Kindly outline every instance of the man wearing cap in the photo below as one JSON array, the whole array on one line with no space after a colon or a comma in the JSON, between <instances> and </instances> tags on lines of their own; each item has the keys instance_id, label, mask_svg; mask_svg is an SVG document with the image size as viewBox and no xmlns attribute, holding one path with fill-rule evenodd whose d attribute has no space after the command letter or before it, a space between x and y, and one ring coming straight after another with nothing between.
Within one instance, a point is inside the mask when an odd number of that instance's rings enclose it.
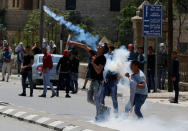
<instances>
[{"instance_id":1,"label":"man wearing cap","mask_svg":"<svg viewBox=\"0 0 188 131\"><path fill-rule=\"evenodd\" d=\"M43 75L43 83L44 85L43 94L38 97L46 97L47 90L47 86L51 86L50 87L52 91L52 95L51 97L57 96L56 95L56 94L52 84L50 81L50 72L53 67L53 64L52 57L48 52L46 47L44 47L42 51L43 51L44 56L43 57L43 66L42 71L40 75Z\"/></svg>"},{"instance_id":2,"label":"man wearing cap","mask_svg":"<svg viewBox=\"0 0 188 131\"><path fill-rule=\"evenodd\" d=\"M130 61L137 60L137 54L138 53L134 52L134 47L132 43L131 42L128 46L128 50L130 53L128 59Z\"/></svg>"},{"instance_id":3,"label":"man wearing cap","mask_svg":"<svg viewBox=\"0 0 188 131\"><path fill-rule=\"evenodd\" d=\"M66 88L66 96L64 97L68 98L72 97L69 95L70 87L70 79L71 63L71 59L70 61L68 51L66 48L63 52L63 57L60 59L56 68L56 74L59 74L59 82L57 88L57 96L59 96L59 91L61 87L62 89L62 86L65 86ZM60 71L59 69L60 66Z\"/></svg>"},{"instance_id":4,"label":"man wearing cap","mask_svg":"<svg viewBox=\"0 0 188 131\"><path fill-rule=\"evenodd\" d=\"M165 49L165 45L166 44L162 43L161 42L159 51L158 56L158 66L157 64L158 68L158 89L163 90L164 90L164 86L166 77L167 60L167 54Z\"/></svg>"},{"instance_id":5,"label":"man wearing cap","mask_svg":"<svg viewBox=\"0 0 188 131\"><path fill-rule=\"evenodd\" d=\"M88 91L88 98L87 98L89 103L96 105L96 118L95 116L96 121L99 121L104 120L102 113L103 113L103 107L100 101L100 96L102 91L103 85L103 79L104 81L103 74L104 68L106 63L106 59L104 55L104 54L108 53L109 49L106 43L104 43L98 46L97 55L95 56L93 56L91 64L92 64L90 71L91 78L91 82L90 87ZM88 46L84 44L71 41L69 41L68 44L71 45L75 45L82 48L86 49L88 51L92 49Z\"/></svg>"},{"instance_id":6,"label":"man wearing cap","mask_svg":"<svg viewBox=\"0 0 188 131\"><path fill-rule=\"evenodd\" d=\"M11 49L10 49L8 44L6 40L3 41L4 49L2 55L3 64L2 69L2 81L5 81L6 71L8 74L6 81L8 82L9 80L9 78L11 74L11 57L12 53Z\"/></svg>"}]
</instances>

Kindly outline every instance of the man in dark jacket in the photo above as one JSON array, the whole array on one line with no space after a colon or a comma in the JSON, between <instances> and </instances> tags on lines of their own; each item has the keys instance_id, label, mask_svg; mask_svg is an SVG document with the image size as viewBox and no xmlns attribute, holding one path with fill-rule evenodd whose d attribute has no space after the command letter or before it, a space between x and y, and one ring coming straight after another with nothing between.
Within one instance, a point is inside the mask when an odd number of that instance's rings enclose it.
<instances>
[{"instance_id":1,"label":"man in dark jacket","mask_svg":"<svg viewBox=\"0 0 188 131\"><path fill-rule=\"evenodd\" d=\"M155 82L154 78L155 74L155 54L153 54L153 49L154 48L150 47L148 49L148 56L147 61L148 59L147 70L147 81L148 87L148 91L149 93L151 89L155 89Z\"/></svg>"},{"instance_id":2,"label":"man in dark jacket","mask_svg":"<svg viewBox=\"0 0 188 131\"><path fill-rule=\"evenodd\" d=\"M179 62L177 58L177 52L174 51L172 54L173 65L172 72L172 79L175 92L175 98L172 102L171 100L171 103L178 103L179 91Z\"/></svg>"},{"instance_id":3,"label":"man in dark jacket","mask_svg":"<svg viewBox=\"0 0 188 131\"><path fill-rule=\"evenodd\" d=\"M80 62L78 58L77 59L77 54L78 54L76 50L73 50L71 53L71 59L70 57L71 61L71 77L70 84L72 91L73 94L77 93L78 89L78 77L79 63Z\"/></svg>"},{"instance_id":4,"label":"man in dark jacket","mask_svg":"<svg viewBox=\"0 0 188 131\"><path fill-rule=\"evenodd\" d=\"M66 88L66 96L64 97L68 98L72 97L69 95L70 87L70 76L71 66L71 62L69 58L68 50L66 48L63 53L63 57L60 59L56 68L56 73L59 74L59 82L57 88L57 94L55 95L59 96L59 89L63 86L67 87ZM59 68L60 66L60 70L59 72Z\"/></svg>"}]
</instances>

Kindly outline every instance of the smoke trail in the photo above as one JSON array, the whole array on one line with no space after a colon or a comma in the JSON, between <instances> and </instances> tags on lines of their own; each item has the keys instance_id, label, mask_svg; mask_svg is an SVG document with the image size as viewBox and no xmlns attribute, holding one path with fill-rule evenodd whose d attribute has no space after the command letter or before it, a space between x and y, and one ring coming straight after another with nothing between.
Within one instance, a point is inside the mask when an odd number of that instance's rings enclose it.
<instances>
[{"instance_id":1,"label":"smoke trail","mask_svg":"<svg viewBox=\"0 0 188 131\"><path fill-rule=\"evenodd\" d=\"M75 39L80 42L84 42L94 50L97 50L97 46L96 44L99 39L99 36L98 35L94 36L90 33L89 32L85 32L85 30L81 28L77 25L73 25L71 22L64 20L66 19L62 16L58 16L53 12L46 6L43 7L45 12L57 21L60 21L58 22L62 25L65 25L68 29L74 32L77 36L75 36Z\"/></svg>"}]
</instances>

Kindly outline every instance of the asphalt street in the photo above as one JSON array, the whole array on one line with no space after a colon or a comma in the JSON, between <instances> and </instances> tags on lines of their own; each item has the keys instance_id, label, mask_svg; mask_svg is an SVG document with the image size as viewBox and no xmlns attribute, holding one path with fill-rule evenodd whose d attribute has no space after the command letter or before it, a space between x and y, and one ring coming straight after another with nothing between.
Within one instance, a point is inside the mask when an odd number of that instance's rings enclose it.
<instances>
[{"instance_id":1,"label":"asphalt street","mask_svg":"<svg viewBox=\"0 0 188 131\"><path fill-rule=\"evenodd\" d=\"M95 107L87 102L86 98L87 96L86 91L79 90L78 94L70 95L73 97L69 98L65 98L65 92L63 91L60 92L60 97L50 98L51 94L51 90L48 90L47 98L40 98L37 96L42 93L42 89L35 89L34 92L34 97L29 97L29 88L27 91L27 97L21 97L17 95L22 92L21 91L21 80L11 80L9 83L5 82L0 82L0 101L6 102L9 103L26 108L29 108L53 114L78 120L87 121L93 121L95 116ZM150 101L152 100L147 100L146 104L143 106L142 110L144 115L146 119L149 118L153 117L157 120L161 120L163 124L168 124L168 125L172 123L176 123L188 130L188 107L182 107L178 105L172 104L173 105L167 104L162 104L155 102ZM119 97L118 99L119 103L120 117L122 113L123 113L125 105L126 104L128 100L128 96L126 95L123 97ZM112 106L111 98L106 97L106 103L108 106ZM118 127L107 124L100 125L102 126L106 126L111 127L115 129L121 129ZM83 84L83 80L81 78L79 81L79 87L81 88ZM121 90L118 92L122 92L127 90ZM124 94L128 94L128 92ZM171 123L168 121L172 121Z\"/></svg>"},{"instance_id":2,"label":"asphalt street","mask_svg":"<svg viewBox=\"0 0 188 131\"><path fill-rule=\"evenodd\" d=\"M16 120L16 119L11 118L3 116L0 115L0 128L1 126L0 130L3 131L52 131L52 130L41 126L28 123Z\"/></svg>"}]
</instances>

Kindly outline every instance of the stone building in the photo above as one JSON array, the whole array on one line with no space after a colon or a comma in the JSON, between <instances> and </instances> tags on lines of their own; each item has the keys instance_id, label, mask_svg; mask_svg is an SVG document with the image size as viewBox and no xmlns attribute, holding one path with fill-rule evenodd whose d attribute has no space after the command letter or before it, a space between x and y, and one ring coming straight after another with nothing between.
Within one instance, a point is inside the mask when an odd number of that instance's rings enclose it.
<instances>
[{"instance_id":1,"label":"stone building","mask_svg":"<svg viewBox=\"0 0 188 131\"><path fill-rule=\"evenodd\" d=\"M125 7L129 0L45 0L45 4L50 7L54 7L59 9L63 11L68 10L80 12L81 15L90 17L93 21L95 26L95 30L103 28L107 32L106 36L115 40L117 39L117 33L116 29L118 24L117 17L120 13L120 10L124 7ZM0 0L0 5L2 5L1 8L7 8L7 10L5 18L5 22L7 26L8 32L9 35L13 34L23 29L24 26L27 21L28 17L28 15L33 9L37 9L40 8L40 1L42 0Z\"/></svg>"}]
</instances>

